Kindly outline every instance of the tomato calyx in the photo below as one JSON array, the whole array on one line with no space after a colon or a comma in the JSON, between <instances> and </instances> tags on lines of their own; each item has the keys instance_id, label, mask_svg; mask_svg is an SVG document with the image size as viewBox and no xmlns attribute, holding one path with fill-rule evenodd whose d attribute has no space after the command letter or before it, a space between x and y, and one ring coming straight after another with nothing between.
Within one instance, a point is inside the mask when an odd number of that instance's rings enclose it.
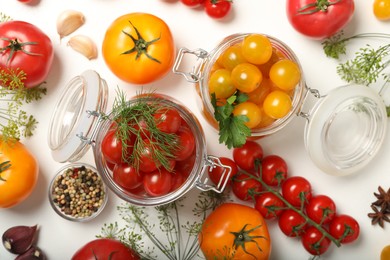
<instances>
[{"instance_id":1,"label":"tomato calyx","mask_svg":"<svg viewBox=\"0 0 390 260\"><path fill-rule=\"evenodd\" d=\"M256 258L253 254L249 253L246 249L245 244L251 242L251 243L255 243L260 252L262 250L255 239L257 238L261 238L268 239L264 236L252 236L249 234L262 226L260 225L248 230L246 230L247 225L249 224L245 224L243 228L238 232L229 232L235 236L235 238L233 244L235 250L237 250L240 246L244 252Z\"/></svg>"},{"instance_id":2,"label":"tomato calyx","mask_svg":"<svg viewBox=\"0 0 390 260\"><path fill-rule=\"evenodd\" d=\"M14 39L6 38L2 37L1 40L9 42L9 45L6 46L2 48L0 48L0 51L1 53L8 50L10 51L9 56L7 59L7 65L11 61L17 51L21 51L26 54L29 55L40 55L40 54L27 51L24 48L24 46L29 45L35 45L39 43L35 42L19 42L18 39Z\"/></svg>"},{"instance_id":3,"label":"tomato calyx","mask_svg":"<svg viewBox=\"0 0 390 260\"><path fill-rule=\"evenodd\" d=\"M136 56L135 58L137 61L142 54L143 54L147 56L150 59L158 63L162 63L159 60L153 57L147 53L147 50L149 46L158 41L161 37L156 38L150 41L146 41L141 35L137 28L129 21L129 22L134 29L136 33L138 39L134 38L131 34L122 30L123 33L129 37L130 37L134 44L133 48L122 53L120 54L131 54L135 52L136 52Z\"/></svg>"},{"instance_id":4,"label":"tomato calyx","mask_svg":"<svg viewBox=\"0 0 390 260\"><path fill-rule=\"evenodd\" d=\"M11 165L10 161L7 161L0 163L0 181L5 181L3 182L7 181L5 179L1 177L1 173L6 170L10 168L11 166Z\"/></svg>"},{"instance_id":5,"label":"tomato calyx","mask_svg":"<svg viewBox=\"0 0 390 260\"><path fill-rule=\"evenodd\" d=\"M299 15L312 14L320 11L323 12L327 12L329 6L334 5L340 2L342 0L336 0L332 2L331 2L327 0L316 0L315 2L304 6L297 10Z\"/></svg>"}]
</instances>

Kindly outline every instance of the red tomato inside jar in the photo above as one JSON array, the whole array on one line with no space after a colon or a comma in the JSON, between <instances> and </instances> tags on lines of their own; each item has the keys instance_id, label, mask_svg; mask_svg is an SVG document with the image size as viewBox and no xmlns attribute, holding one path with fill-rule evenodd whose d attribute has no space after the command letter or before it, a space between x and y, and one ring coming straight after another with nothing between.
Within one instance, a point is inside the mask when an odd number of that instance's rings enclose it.
<instances>
[{"instance_id":1,"label":"red tomato inside jar","mask_svg":"<svg viewBox=\"0 0 390 260\"><path fill-rule=\"evenodd\" d=\"M217 186L210 184L207 179L201 177L211 167L222 167L226 175L230 174L231 168L222 164L216 157L206 154L206 145L203 131L196 117L181 103L168 96L155 93L144 93L128 99L120 91L114 102L111 112L105 114L107 94L107 87L104 80L95 71L87 71L73 79L64 91L55 109L49 131L49 145L55 160L61 162L79 160L92 144L97 170L105 183L116 195L128 202L144 206L151 206L160 205L171 202L180 197L195 186L201 190L213 190L221 193L227 183L223 182Z\"/></svg>"}]
</instances>

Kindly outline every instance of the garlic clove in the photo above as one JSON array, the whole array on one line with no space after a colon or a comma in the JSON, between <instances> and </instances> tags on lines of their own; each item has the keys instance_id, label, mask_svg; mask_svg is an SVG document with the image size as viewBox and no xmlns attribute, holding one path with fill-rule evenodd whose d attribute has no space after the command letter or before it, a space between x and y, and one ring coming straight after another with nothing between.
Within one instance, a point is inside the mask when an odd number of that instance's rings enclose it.
<instances>
[{"instance_id":1,"label":"garlic clove","mask_svg":"<svg viewBox=\"0 0 390 260\"><path fill-rule=\"evenodd\" d=\"M93 59L97 58L97 47L90 37L83 35L78 35L71 37L68 43L69 46L76 51L82 54L90 60Z\"/></svg>"},{"instance_id":2,"label":"garlic clove","mask_svg":"<svg viewBox=\"0 0 390 260\"><path fill-rule=\"evenodd\" d=\"M56 22L57 31L60 36L61 39L65 36L69 35L80 27L85 23L85 18L83 14L81 12L73 10L66 10L59 14L57 18L57 24Z\"/></svg>"},{"instance_id":3,"label":"garlic clove","mask_svg":"<svg viewBox=\"0 0 390 260\"><path fill-rule=\"evenodd\" d=\"M16 260L45 260L46 258L46 256L45 255L41 249L35 246L32 246L31 248L22 254L18 255L15 259Z\"/></svg>"},{"instance_id":4,"label":"garlic clove","mask_svg":"<svg viewBox=\"0 0 390 260\"><path fill-rule=\"evenodd\" d=\"M33 226L15 226L10 228L3 233L2 237L2 241L5 248L10 252L16 254L21 254L27 251L31 247L34 242L35 237L37 229L37 225Z\"/></svg>"}]
</instances>

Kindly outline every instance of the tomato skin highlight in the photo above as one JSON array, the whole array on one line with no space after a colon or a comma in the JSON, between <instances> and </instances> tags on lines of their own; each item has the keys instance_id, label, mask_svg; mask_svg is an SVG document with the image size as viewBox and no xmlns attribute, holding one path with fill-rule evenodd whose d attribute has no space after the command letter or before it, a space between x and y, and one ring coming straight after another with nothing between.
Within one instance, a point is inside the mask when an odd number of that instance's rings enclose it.
<instances>
[{"instance_id":1,"label":"tomato skin highlight","mask_svg":"<svg viewBox=\"0 0 390 260\"><path fill-rule=\"evenodd\" d=\"M343 29L351 20L353 16L355 7L353 0L345 0L337 1L333 4L327 6L325 11L318 11L307 14L300 14L300 9L306 6L315 4L321 2L318 0L288 0L286 8L287 16L288 20L295 30L302 34L311 38L320 40L331 36ZM314 7L304 9L309 12L314 10ZM325 3L331 3L334 1L322 1Z\"/></svg>"},{"instance_id":2,"label":"tomato skin highlight","mask_svg":"<svg viewBox=\"0 0 390 260\"><path fill-rule=\"evenodd\" d=\"M14 70L19 69L26 73L26 78L23 82L26 88L31 88L36 87L45 81L50 71L54 57L54 51L52 43L49 37L41 30L33 24L22 21L13 20L0 23L0 49L5 48L3 51L0 51L0 68L6 71L11 69ZM7 39L17 40L17 44L22 45L22 50L15 50L12 58L10 59L11 49L6 47L13 44Z\"/></svg>"},{"instance_id":3,"label":"tomato skin highlight","mask_svg":"<svg viewBox=\"0 0 390 260\"><path fill-rule=\"evenodd\" d=\"M201 231L198 237L201 250L207 260L219 258L217 259L229 259L242 260L251 259L264 260L269 259L271 248L271 239L269 235L267 224L264 219L258 211L252 207L235 203L224 203L211 212L203 223ZM245 243L245 250L251 254L246 253L241 246L235 248L234 242L235 236L232 232L239 232L245 228L246 231L253 229L253 231L247 234L252 237L253 241Z\"/></svg>"},{"instance_id":4,"label":"tomato skin highlight","mask_svg":"<svg viewBox=\"0 0 390 260\"><path fill-rule=\"evenodd\" d=\"M148 84L164 77L172 68L175 58L176 51L173 36L167 24L160 18L151 14L143 13L130 13L121 16L113 21L106 31L103 41L102 48L102 53L105 61L110 70L119 78L126 82L134 84ZM149 57L142 52L137 59L137 52L125 53L135 47L133 40L124 33L132 35L135 39L139 39L135 29L136 28L145 41L150 43L146 50Z\"/></svg>"},{"instance_id":5,"label":"tomato skin highlight","mask_svg":"<svg viewBox=\"0 0 390 260\"><path fill-rule=\"evenodd\" d=\"M130 248L126 246L119 241L114 239L102 238L98 238L87 243L76 251L70 260L93 260L100 259L121 260L125 259L128 260L139 260L140 258L136 252Z\"/></svg>"},{"instance_id":6,"label":"tomato skin highlight","mask_svg":"<svg viewBox=\"0 0 390 260\"><path fill-rule=\"evenodd\" d=\"M11 166L7 169L0 173L0 208L10 208L20 204L30 196L36 186L39 174L39 167L38 162L34 155L21 143L17 141L11 144L6 144L0 141L0 163L10 162Z\"/></svg>"}]
</instances>

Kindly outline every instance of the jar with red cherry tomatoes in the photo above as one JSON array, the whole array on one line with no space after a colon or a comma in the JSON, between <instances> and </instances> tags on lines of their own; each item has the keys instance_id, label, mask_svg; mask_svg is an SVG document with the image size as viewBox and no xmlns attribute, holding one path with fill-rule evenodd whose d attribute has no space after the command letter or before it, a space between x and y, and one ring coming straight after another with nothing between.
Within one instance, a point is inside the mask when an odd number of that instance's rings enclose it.
<instances>
[{"instance_id":1,"label":"jar with red cherry tomatoes","mask_svg":"<svg viewBox=\"0 0 390 260\"><path fill-rule=\"evenodd\" d=\"M97 171L101 176L106 186L122 199L135 205L148 206L162 205L173 201L179 198L195 187L203 191L210 190L217 192L222 192L227 184L221 180L216 186L208 180L206 172L211 167L223 167L224 176L230 176L231 168L222 164L217 157L207 154L205 138L201 125L191 111L178 101L169 96L156 93L138 95L124 101L126 108L132 108L141 103L150 108L156 107L154 116L158 117L159 111L171 110L177 116L173 123L163 126L153 136L146 136L148 129L141 129L142 125L139 121L143 115L136 119L132 133L137 129L135 135L142 139L142 147L144 148L158 136L169 136L168 141L177 145L180 149L172 150L167 164L161 163L151 156L139 161L136 166L132 160L126 158L125 154L129 151L128 158L134 158L130 155L136 152L127 148L118 151L119 141L115 140L119 125L119 120L123 120L125 113L113 108L109 113L105 113L108 96L108 88L106 83L96 71L88 70L71 80L64 90L54 110L49 129L49 144L54 159L59 162L76 162L92 147ZM134 141L130 135L124 142L135 149ZM158 182L154 182L156 177L166 176ZM161 121L156 120L156 127L160 127ZM149 151L157 148L151 145Z\"/></svg>"},{"instance_id":2,"label":"jar with red cherry tomatoes","mask_svg":"<svg viewBox=\"0 0 390 260\"><path fill-rule=\"evenodd\" d=\"M298 58L290 48L280 40L268 35L256 33L238 33L226 37L210 52L200 49L192 50L181 48L173 68L174 73L182 75L190 82L195 84L199 107L206 120L220 135L220 142L226 144L228 148L239 147L245 140L269 136L286 127L291 120L297 116L305 119L304 140L307 151L314 163L325 173L338 176L357 172L369 163L379 150L384 140L387 124L386 107L381 96L371 88L360 85L349 85L336 87L323 96L318 90L308 87L304 79L304 74ZM246 116L246 120L239 120L248 127L244 130L236 124L226 131L227 118L229 113L233 116ZM191 70L184 68L182 60L195 55L196 61ZM229 137L232 128L241 129L241 136ZM233 139L241 141L235 144Z\"/></svg>"}]
</instances>

